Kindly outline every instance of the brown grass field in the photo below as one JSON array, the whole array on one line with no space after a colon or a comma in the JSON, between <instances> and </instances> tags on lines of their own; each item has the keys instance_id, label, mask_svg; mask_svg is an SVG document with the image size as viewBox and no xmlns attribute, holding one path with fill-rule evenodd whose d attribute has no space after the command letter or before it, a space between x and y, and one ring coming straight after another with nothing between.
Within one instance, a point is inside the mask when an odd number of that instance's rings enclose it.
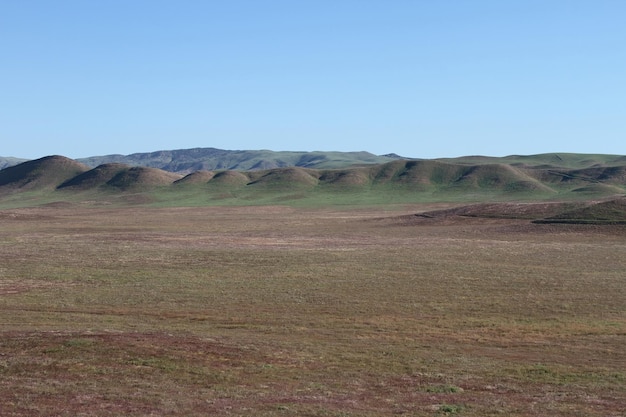
<instances>
[{"instance_id":1,"label":"brown grass field","mask_svg":"<svg viewBox=\"0 0 626 417\"><path fill-rule=\"evenodd\" d=\"M531 224L530 220L472 218L453 215L435 218L412 215L435 207L422 205L384 208L313 209L278 207L137 208L84 207L70 204L0 211L0 416L6 416L453 416L623 416L626 397L626 225Z\"/></svg>"}]
</instances>

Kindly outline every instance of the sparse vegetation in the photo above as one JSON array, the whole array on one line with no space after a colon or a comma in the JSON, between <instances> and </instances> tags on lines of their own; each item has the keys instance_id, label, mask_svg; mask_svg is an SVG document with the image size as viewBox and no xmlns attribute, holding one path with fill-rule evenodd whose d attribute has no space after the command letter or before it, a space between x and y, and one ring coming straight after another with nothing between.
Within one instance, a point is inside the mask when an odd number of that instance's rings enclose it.
<instances>
[{"instance_id":1,"label":"sparse vegetation","mask_svg":"<svg viewBox=\"0 0 626 417\"><path fill-rule=\"evenodd\" d=\"M182 175L151 168L112 163L92 169L58 155L0 170L0 369L0 413L4 416L65 415L103 416L189 415L329 416L436 415L491 416L618 416L626 401L623 345L626 326L623 274L626 264L626 213L624 171L615 157L602 159L616 166L601 167L599 156L547 155L536 158L517 157L499 160L472 158L455 161L406 161L339 169L280 168L249 171L215 170ZM313 166L324 161L324 155L310 154L299 161Z\"/></svg>"},{"instance_id":2,"label":"sparse vegetation","mask_svg":"<svg viewBox=\"0 0 626 417\"><path fill-rule=\"evenodd\" d=\"M284 206L163 208L141 206L113 207L91 203L0 210L0 408L2 416L65 415L103 416L192 415L423 416L561 416L618 417L626 400L625 352L626 312L623 275L626 265L626 233L623 225L532 224L532 217L554 215L555 207L514 208L504 203L499 211L509 211L509 218L479 215L498 212L497 204L467 208L418 205L336 208L297 208ZM556 212L577 209L561 202Z\"/></svg>"},{"instance_id":3,"label":"sparse vegetation","mask_svg":"<svg viewBox=\"0 0 626 417\"><path fill-rule=\"evenodd\" d=\"M430 386L426 388L426 392L437 393L454 393L461 392L462 388L452 385L445 384L443 385Z\"/></svg>"},{"instance_id":4,"label":"sparse vegetation","mask_svg":"<svg viewBox=\"0 0 626 417\"><path fill-rule=\"evenodd\" d=\"M461 412L461 411L465 408L461 405L442 404L444 405L439 406L439 412L443 414L444 415L455 415Z\"/></svg>"}]
</instances>

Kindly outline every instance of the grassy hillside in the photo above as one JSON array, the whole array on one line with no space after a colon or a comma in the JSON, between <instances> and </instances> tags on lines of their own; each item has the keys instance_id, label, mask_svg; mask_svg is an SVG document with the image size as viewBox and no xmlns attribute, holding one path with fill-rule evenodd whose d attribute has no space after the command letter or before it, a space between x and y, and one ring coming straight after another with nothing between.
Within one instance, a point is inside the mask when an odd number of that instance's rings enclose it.
<instances>
[{"instance_id":1,"label":"grassy hillside","mask_svg":"<svg viewBox=\"0 0 626 417\"><path fill-rule=\"evenodd\" d=\"M596 202L592 202L581 207L577 207L570 210L566 210L541 220L538 222L545 223L559 223L582 224L626 224L626 198L619 198L606 201Z\"/></svg>"},{"instance_id":2,"label":"grassy hillside","mask_svg":"<svg viewBox=\"0 0 626 417\"><path fill-rule=\"evenodd\" d=\"M570 169L562 167L536 167L498 163L455 163L432 160L395 160L382 164L367 165L338 169L312 169L293 166L260 170L204 170L184 175L154 168L116 163L103 164L92 169L78 162L58 155L20 164L0 171L0 205L8 207L38 204L54 201L94 201L103 200L114 203L130 201L163 205L216 205L267 204L322 205L397 204L440 201L461 202L527 200L580 200L607 197L626 194L626 166L618 165ZM580 156L579 160L589 161L589 158Z\"/></svg>"},{"instance_id":3,"label":"grassy hillside","mask_svg":"<svg viewBox=\"0 0 626 417\"><path fill-rule=\"evenodd\" d=\"M401 216L396 219L398 224L419 224L423 223L436 224L450 224L470 218L476 219L527 220L540 224L560 223L565 224L582 224L609 225L626 224L626 197L616 197L603 200L592 200L549 202L532 202L528 203L516 202L506 202L484 203L457 206L450 208L424 212L413 215Z\"/></svg>"}]
</instances>

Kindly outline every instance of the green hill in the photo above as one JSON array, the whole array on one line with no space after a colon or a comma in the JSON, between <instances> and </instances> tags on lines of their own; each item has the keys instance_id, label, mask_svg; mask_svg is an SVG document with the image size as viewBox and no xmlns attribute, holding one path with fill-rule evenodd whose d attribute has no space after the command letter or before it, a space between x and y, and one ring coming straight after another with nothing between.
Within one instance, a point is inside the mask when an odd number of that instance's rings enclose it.
<instances>
[{"instance_id":1,"label":"green hill","mask_svg":"<svg viewBox=\"0 0 626 417\"><path fill-rule=\"evenodd\" d=\"M494 163L490 159L483 163L455 163L436 160L394 160L381 164L361 165L337 169L316 169L291 166L259 170L202 170L184 175L155 168L115 163L107 163L91 169L79 162L60 156L53 156L26 162L0 170L0 206L30 205L54 201L91 201L106 200L110 202L137 201L166 205L257 204L299 204L303 205L344 204L396 204L443 201L454 202L556 200L590 200L626 194L626 167L619 158L611 158L618 165L612 166L595 165L586 168L546 167L547 159L557 160L546 155L541 158L531 158L539 165ZM598 158L581 155L571 155L560 160L569 164L599 162ZM21 199L25 192L30 193L27 200ZM136 198L127 198L132 193Z\"/></svg>"}]
</instances>

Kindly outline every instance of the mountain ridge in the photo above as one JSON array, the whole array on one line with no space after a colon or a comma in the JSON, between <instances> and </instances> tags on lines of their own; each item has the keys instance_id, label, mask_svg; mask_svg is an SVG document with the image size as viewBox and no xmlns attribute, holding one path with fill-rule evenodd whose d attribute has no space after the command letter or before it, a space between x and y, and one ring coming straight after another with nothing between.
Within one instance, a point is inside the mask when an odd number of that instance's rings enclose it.
<instances>
[{"instance_id":1,"label":"mountain ridge","mask_svg":"<svg viewBox=\"0 0 626 417\"><path fill-rule=\"evenodd\" d=\"M239 170L243 171L279 168L292 166L314 168L335 168L355 165L384 163L400 157L391 155L379 156L364 151L356 152L330 152L315 151L311 152L297 151L245 150L226 150L214 148L192 148L188 149L166 150L144 153L136 153L128 155L107 155L76 159L92 168L105 163L124 163L130 165L144 166L184 174L202 170Z\"/></svg>"}]
</instances>

